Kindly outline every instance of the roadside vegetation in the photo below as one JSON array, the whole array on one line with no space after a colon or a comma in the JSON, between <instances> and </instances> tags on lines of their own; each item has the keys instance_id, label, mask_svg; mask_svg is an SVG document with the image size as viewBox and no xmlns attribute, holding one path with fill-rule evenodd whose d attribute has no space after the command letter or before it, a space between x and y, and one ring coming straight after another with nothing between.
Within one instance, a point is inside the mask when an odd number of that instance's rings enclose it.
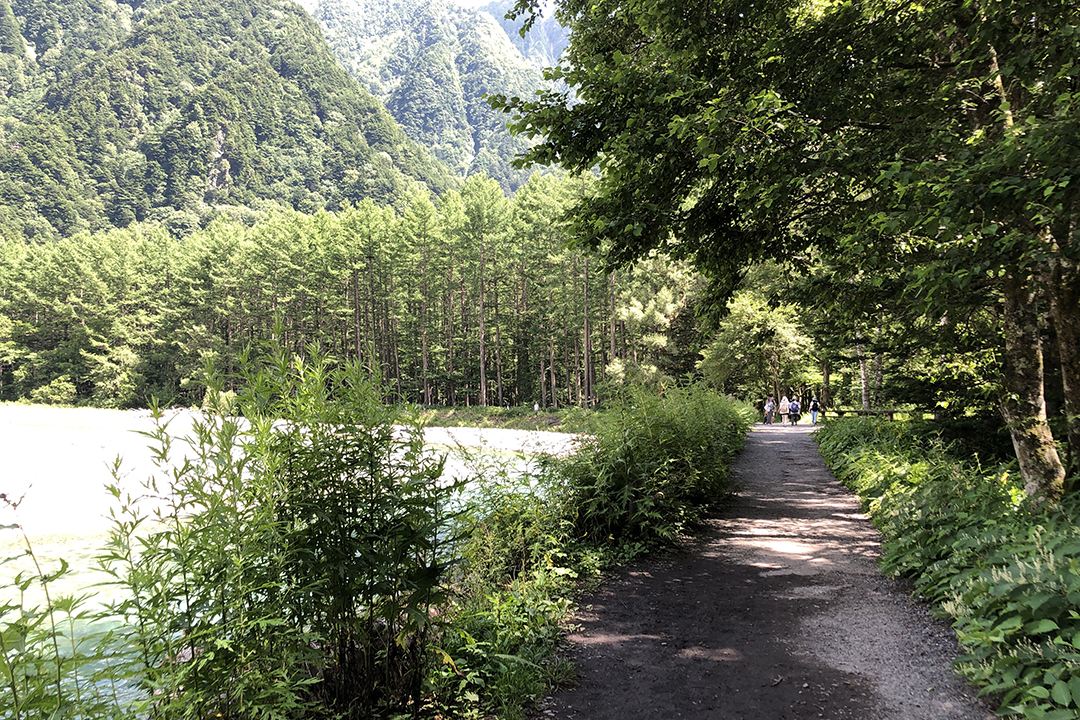
<instances>
[{"instance_id":1,"label":"roadside vegetation","mask_svg":"<svg viewBox=\"0 0 1080 720\"><path fill-rule=\"evenodd\" d=\"M1009 452L993 442L994 429L968 427L963 434L933 423L891 422L862 418L830 422L817 435L821 451L839 479L860 495L867 511L884 536L883 571L910 579L941 616L951 618L964 652L956 664L959 672L1000 701L1004 716L1061 720L1080 716L1080 504L1073 496L1053 506L1038 504L1027 496L1014 459L1004 459Z\"/></svg>"},{"instance_id":2,"label":"roadside vegetation","mask_svg":"<svg viewBox=\"0 0 1080 720\"><path fill-rule=\"evenodd\" d=\"M159 409L160 427L149 436L160 470L134 495L115 487L114 531L97 560L118 592L102 607L92 593L61 597L51 590L70 568L42 561L12 581L22 594L0 606L0 718L115 718L520 717L537 696L574 678L574 667L557 655L575 589L611 565L673 541L732 493L727 465L741 447L752 412L701 386L670 388L662 396L644 389L628 389L613 401L575 455L528 464L524 472L496 459L476 458L468 477L441 478L446 458L423 447L420 412L382 404L385 391L358 362L335 363L313 347L300 356L274 346L257 359L246 355L236 378L209 378L205 420L196 424L190 447L171 435ZM166 501L160 510L146 511L139 495Z\"/></svg>"}]
</instances>

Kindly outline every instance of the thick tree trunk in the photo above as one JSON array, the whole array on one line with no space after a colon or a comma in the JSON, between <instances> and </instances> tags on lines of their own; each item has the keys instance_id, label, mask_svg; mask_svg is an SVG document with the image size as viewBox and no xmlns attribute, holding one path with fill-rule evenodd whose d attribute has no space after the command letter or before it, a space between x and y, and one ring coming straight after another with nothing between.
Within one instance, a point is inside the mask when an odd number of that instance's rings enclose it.
<instances>
[{"instance_id":1,"label":"thick tree trunk","mask_svg":"<svg viewBox=\"0 0 1080 720\"><path fill-rule=\"evenodd\" d=\"M1046 416L1043 377L1043 360L1035 293L1015 270L1007 274L1004 285L1005 358L1004 377L1006 396L1002 403L1002 412L1007 422L1027 494L1043 502L1054 502L1062 496L1065 470L1059 457Z\"/></svg>"},{"instance_id":2,"label":"thick tree trunk","mask_svg":"<svg viewBox=\"0 0 1080 720\"><path fill-rule=\"evenodd\" d=\"M1057 336L1066 411L1068 448L1067 468L1070 475L1080 474L1080 263L1058 255L1051 262L1047 286L1053 320Z\"/></svg>"}]
</instances>

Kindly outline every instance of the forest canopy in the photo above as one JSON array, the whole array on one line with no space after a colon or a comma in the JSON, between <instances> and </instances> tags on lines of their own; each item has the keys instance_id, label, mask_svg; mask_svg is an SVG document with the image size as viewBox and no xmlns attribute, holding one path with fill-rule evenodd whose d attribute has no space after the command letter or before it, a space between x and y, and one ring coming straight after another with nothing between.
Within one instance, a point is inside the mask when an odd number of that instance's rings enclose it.
<instances>
[{"instance_id":1,"label":"forest canopy","mask_svg":"<svg viewBox=\"0 0 1080 720\"><path fill-rule=\"evenodd\" d=\"M548 77L564 81L570 90L546 92L536 99L499 98L495 104L515 114L514 128L538 142L521 160L580 170L597 166L601 177L596 194L577 207L574 233L618 265L660 250L691 261L710 278L709 294L722 303L751 263L765 259L793 263L826 287L860 286L840 305L828 299L829 310L880 328L885 312L949 339L955 322L985 311L997 406L1007 422L1029 493L1052 498L1061 495L1066 465L1058 453L1045 408L1044 343L1056 338L1070 458L1080 457L1080 337L1080 243L1077 236L1080 75L1080 10L1069 2L912 3L884 1L825 4L795 1L682 3L564 0L556 15L572 31L570 48ZM887 288L903 293L899 303L865 288ZM517 13L537 13L536 0L519 0Z\"/></svg>"}]
</instances>

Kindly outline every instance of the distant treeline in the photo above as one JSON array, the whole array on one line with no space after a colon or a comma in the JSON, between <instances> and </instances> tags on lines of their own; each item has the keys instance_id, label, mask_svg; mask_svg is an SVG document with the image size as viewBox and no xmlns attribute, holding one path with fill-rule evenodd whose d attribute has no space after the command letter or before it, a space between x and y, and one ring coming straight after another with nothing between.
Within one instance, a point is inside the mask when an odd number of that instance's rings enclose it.
<instances>
[{"instance_id":1,"label":"distant treeline","mask_svg":"<svg viewBox=\"0 0 1080 720\"><path fill-rule=\"evenodd\" d=\"M149 223L42 243L0 240L0 399L120 407L145 406L151 397L178 404L202 403L207 363L229 373L244 349L273 334L276 322L288 347L301 351L313 344L342 359L359 358L385 381L393 400L442 405L540 404L544 406L589 405L602 395L604 382L662 379L691 371L698 356L692 339L697 277L661 258L632 271L607 273L585 254L565 249L564 210L588 188L589 178L535 176L510 200L493 180L476 176L436 201L418 188L397 209L367 201L337 213L279 213L248 221L220 219L183 238Z\"/></svg>"}]
</instances>

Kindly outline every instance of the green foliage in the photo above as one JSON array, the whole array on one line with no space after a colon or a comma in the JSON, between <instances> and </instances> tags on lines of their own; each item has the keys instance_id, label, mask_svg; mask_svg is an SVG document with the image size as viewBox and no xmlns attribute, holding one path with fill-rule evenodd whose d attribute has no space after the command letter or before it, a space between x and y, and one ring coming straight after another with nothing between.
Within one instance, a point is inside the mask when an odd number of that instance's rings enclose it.
<instances>
[{"instance_id":1,"label":"green foliage","mask_svg":"<svg viewBox=\"0 0 1080 720\"><path fill-rule=\"evenodd\" d=\"M521 163L554 164L570 171L600 170L595 192L577 203L571 224L573 235L617 266L661 252L690 261L710 279L706 295L721 308L752 263L772 258L804 269L822 259L830 268L831 304L841 305L842 328L855 331L842 346L860 352L885 324L911 325L912 307L945 348L955 320L988 311L983 339L1002 360L997 384L1026 483L1052 502L1060 497L1065 471L1045 417L1037 297L1047 297L1057 334L1068 417L1080 417L1076 327L1080 276L1072 233L1080 213L1080 194L1073 170L1080 161L1076 75L1080 72L1079 11L1074 3L811 3L795 0L750 4L735 0L693 5L649 0L561 0L556 15L570 30L570 45L559 66L546 75L567 85L529 98L496 97L493 104L513 114L511 129L535 141ZM1080 457L1080 422L1067 428L1072 455ZM535 17L540 3L518 0L514 11Z\"/></svg>"},{"instance_id":2,"label":"green foliage","mask_svg":"<svg viewBox=\"0 0 1080 720\"><path fill-rule=\"evenodd\" d=\"M568 407L595 407L601 400L600 383L625 379L625 368L652 368L665 383L691 372L697 346L694 312L697 277L685 267L659 258L625 272L598 274L594 260L566 246L562 214L576 193L587 191L587 178L536 175L509 201L492 180L477 176L436 203L425 189L413 185L401 210L367 200L332 213L303 214L289 211L215 218L180 241L168 228L149 223L41 243L0 238L0 399L18 401L65 375L76 388L70 402L120 408L145 406L152 395L197 407L206 395L202 377L206 359L231 372L245 344L268 339L276 316L285 324L284 340L296 351L316 342L342 358L359 359L387 378L389 399L431 406L479 407L482 415L500 406L522 426L552 429ZM544 409L538 418L529 419L534 402Z\"/></svg>"},{"instance_id":3,"label":"green foliage","mask_svg":"<svg viewBox=\"0 0 1080 720\"><path fill-rule=\"evenodd\" d=\"M957 666L967 677L1002 699L1001 714L1029 718L1074 718L1080 705L1080 668L1080 572L1076 557L1080 550L1079 507L1071 500L1052 510L1033 511L1025 501L1019 478L1009 464L984 468L954 443L945 446L935 436L922 433L925 425L862 419L831 422L817 434L823 454L843 482L860 494L872 518L885 536L882 566L887 571L912 577L920 591L953 620L965 652Z\"/></svg>"},{"instance_id":4,"label":"green foliage","mask_svg":"<svg viewBox=\"0 0 1080 720\"><path fill-rule=\"evenodd\" d=\"M537 697L573 679L573 665L557 656L576 583L675 535L730 492L725 466L741 445L751 413L702 388L672 389L661 398L643 390L627 391L626 407L606 421L581 461L463 456L467 472L456 484L441 477L446 459L423 449L417 417L381 403L384 393L358 363L336 364L313 347L300 356L276 345L259 357L240 357L238 392L227 391L221 379L208 376L206 404L189 437L175 438L164 410L154 407L158 428L148 434L157 470L138 484L125 483L119 458L114 467L114 528L98 562L115 594L99 608L49 591L69 566L22 571L11 586L19 591L44 590L44 602L12 597L0 609L0 716L16 718L46 716L63 706L79 717L342 717L521 717ZM673 517L637 512L626 525L618 501L596 502L611 486L585 476L583 468L616 463L652 443L663 449L635 467L635 482L646 492L668 494L650 507ZM581 517L595 526L625 525L618 539L582 527ZM451 496L467 480L465 501ZM614 513L610 523L599 515L602 504Z\"/></svg>"},{"instance_id":5,"label":"green foliage","mask_svg":"<svg viewBox=\"0 0 1080 720\"><path fill-rule=\"evenodd\" d=\"M603 413L594 425L595 436L570 457L545 459L512 477L494 463L474 470L469 507L459 520L465 538L459 572L459 610L444 646L455 661L456 674L443 676L460 691L486 701L504 717L521 717L514 706L532 699L546 688L572 679L572 668L555 656L573 588L612 564L633 558L658 545L670 542L732 493L727 466L742 445L752 412L702 387L668 389L662 397L644 388L627 389L617 408Z\"/></svg>"},{"instance_id":6,"label":"green foliage","mask_svg":"<svg viewBox=\"0 0 1080 720\"><path fill-rule=\"evenodd\" d=\"M402 199L410 182L421 182L438 194L454 184L446 170L403 133L383 107L335 63L315 23L292 2L258 7L247 2L215 3L202 0L179 0L141 8L135 15L110 20L105 9L81 3L15 7L35 33L40 62L51 70L42 101L11 107L0 158L0 205L11 209L14 222L24 235L53 237L147 220L169 223L176 234L188 234L231 206L290 207L311 212L373 198L385 203Z\"/></svg>"},{"instance_id":7,"label":"green foliage","mask_svg":"<svg viewBox=\"0 0 1080 720\"><path fill-rule=\"evenodd\" d=\"M37 404L58 405L74 405L76 398L76 388L68 376L61 376L42 386L35 388L30 394L30 401Z\"/></svg>"},{"instance_id":8,"label":"green foliage","mask_svg":"<svg viewBox=\"0 0 1080 720\"><path fill-rule=\"evenodd\" d=\"M17 523L0 528L5 541L15 534L15 543L3 543L5 554L17 548L16 554L0 558L0 569L9 580L0 601L0 718L58 717L116 718L124 717L116 702L123 685L124 671L109 664L117 645L108 625L93 622L100 617L89 593L74 595L60 591L72 569L67 561L50 562L38 555L33 544ZM0 493L0 505L17 516L19 502Z\"/></svg>"},{"instance_id":9,"label":"green foliage","mask_svg":"<svg viewBox=\"0 0 1080 720\"><path fill-rule=\"evenodd\" d=\"M706 380L723 392L753 398L771 395L775 398L785 394L786 389L806 384L812 342L800 327L798 309L792 305L770 306L756 293L743 291L735 295L728 305L728 312L721 321L710 345L703 352L698 366Z\"/></svg>"},{"instance_id":10,"label":"green foliage","mask_svg":"<svg viewBox=\"0 0 1080 720\"><path fill-rule=\"evenodd\" d=\"M442 0L427 2L381 0L357 4L311 1L308 6L319 22L337 59L356 79L382 101L410 138L430 149L433 155L461 177L481 174L496 180L506 192L515 191L525 183L531 173L513 166L514 156L527 150L527 143L508 134L503 118L484 101L484 95L499 93L528 97L545 82L537 66L530 65L511 42L512 38L489 15ZM551 35L558 36L556 29L549 28Z\"/></svg>"},{"instance_id":11,"label":"green foliage","mask_svg":"<svg viewBox=\"0 0 1080 720\"><path fill-rule=\"evenodd\" d=\"M122 504L103 566L127 593L108 610L125 620L126 663L143 668L136 678L145 695L135 701L139 709L164 717L203 717L217 713L232 717L322 717L349 710L377 717L420 709L433 656L431 646L445 592L448 561L439 537L451 488L440 485L441 461L424 450L418 428L396 410L381 405L382 393L357 363L336 366L314 348L303 358L277 348L262 361L244 361L245 389L231 400L212 382L208 417L196 423L189 456L180 461L164 421L153 435L160 474L147 480L144 493L161 501L157 510L144 509L117 484L112 490Z\"/></svg>"},{"instance_id":12,"label":"green foliage","mask_svg":"<svg viewBox=\"0 0 1080 720\"><path fill-rule=\"evenodd\" d=\"M668 388L662 395L640 388L629 388L616 405L603 416L592 437L576 454L558 463L558 472L569 484L576 535L602 542L669 542L696 523L709 508L717 506L734 490L728 479L728 464L740 448L751 420L749 413L736 408L732 403L702 386Z\"/></svg>"}]
</instances>

